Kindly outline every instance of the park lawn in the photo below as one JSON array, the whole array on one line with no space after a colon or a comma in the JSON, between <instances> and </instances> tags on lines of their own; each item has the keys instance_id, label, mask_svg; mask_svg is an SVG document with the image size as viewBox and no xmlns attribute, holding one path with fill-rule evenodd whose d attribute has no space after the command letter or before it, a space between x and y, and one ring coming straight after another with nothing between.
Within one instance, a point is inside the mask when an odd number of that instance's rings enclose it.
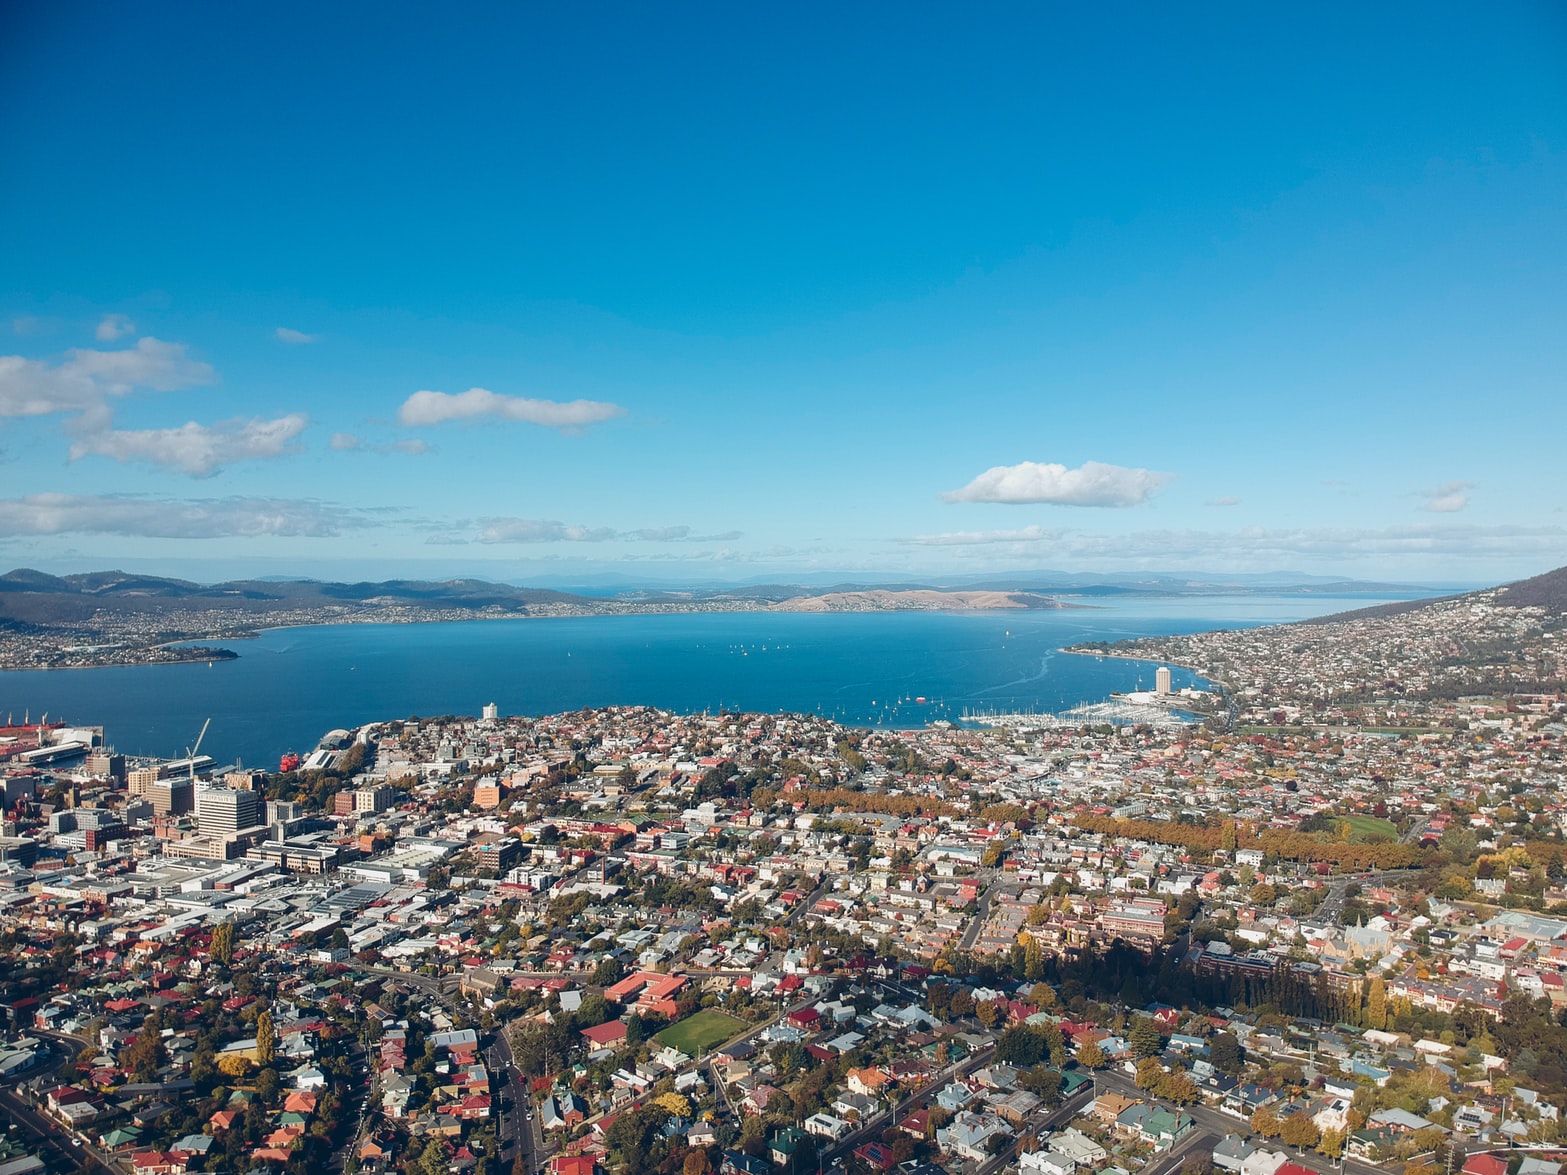
<instances>
[{"instance_id":1,"label":"park lawn","mask_svg":"<svg viewBox=\"0 0 1567 1175\"><path fill-rule=\"evenodd\" d=\"M1394 841L1398 840L1398 829L1389 821L1365 815L1347 815L1338 819L1349 825L1351 840L1358 842L1363 842L1374 836L1382 836Z\"/></svg>"},{"instance_id":2,"label":"park lawn","mask_svg":"<svg viewBox=\"0 0 1567 1175\"><path fill-rule=\"evenodd\" d=\"M710 1008L699 1011L656 1034L654 1038L663 1044L671 1046L691 1057L697 1057L715 1045L725 1042L743 1031L746 1026L744 1022L717 1009Z\"/></svg>"}]
</instances>

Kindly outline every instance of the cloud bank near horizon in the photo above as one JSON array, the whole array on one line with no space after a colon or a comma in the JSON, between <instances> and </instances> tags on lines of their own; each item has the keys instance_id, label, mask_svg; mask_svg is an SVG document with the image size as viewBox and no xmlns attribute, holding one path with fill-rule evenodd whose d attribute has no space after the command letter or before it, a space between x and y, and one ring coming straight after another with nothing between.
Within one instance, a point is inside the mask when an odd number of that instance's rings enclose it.
<instances>
[{"instance_id":1,"label":"cloud bank near horizon","mask_svg":"<svg viewBox=\"0 0 1567 1175\"><path fill-rule=\"evenodd\" d=\"M379 524L367 512L320 501L238 496L211 499L175 500L132 495L80 495L45 493L0 500L0 538L70 534L112 535L162 539L193 539L275 537L338 537L345 532Z\"/></svg>"},{"instance_id":2,"label":"cloud bank near horizon","mask_svg":"<svg viewBox=\"0 0 1567 1175\"><path fill-rule=\"evenodd\" d=\"M592 527L564 524L559 521L508 517L482 519L480 529L473 541L489 545L514 543L527 544L560 542L591 543L616 541L665 543L688 542L728 542L742 537L737 531L708 535L697 534L692 527L683 525L625 530L608 527Z\"/></svg>"}]
</instances>

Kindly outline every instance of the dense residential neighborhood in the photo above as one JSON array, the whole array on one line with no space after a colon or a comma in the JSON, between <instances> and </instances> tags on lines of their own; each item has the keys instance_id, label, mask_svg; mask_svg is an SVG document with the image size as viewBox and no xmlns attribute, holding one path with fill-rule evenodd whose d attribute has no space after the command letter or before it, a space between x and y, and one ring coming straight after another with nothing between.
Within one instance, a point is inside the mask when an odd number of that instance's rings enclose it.
<instances>
[{"instance_id":1,"label":"dense residential neighborhood","mask_svg":"<svg viewBox=\"0 0 1567 1175\"><path fill-rule=\"evenodd\" d=\"M1186 724L1084 725L1049 717L871 732L808 716L604 709L553 715L412 718L329 732L314 752L269 772L118 757L102 728L25 724L1 730L0 943L4 950L0 1107L14 1126L0 1143L0 1171L558 1172L910 1172L1296 1175L1311 1171L1556 1175L1567 1084L1567 806L1562 787L1567 694L1537 687L1560 673L1549 610L1468 602L1476 632L1527 643L1528 692L1498 691L1490 660L1463 693L1411 668L1408 651L1452 623L1451 604L1362 621L1187 638L1158 651L1208 669L1235 705Z\"/></svg>"}]
</instances>

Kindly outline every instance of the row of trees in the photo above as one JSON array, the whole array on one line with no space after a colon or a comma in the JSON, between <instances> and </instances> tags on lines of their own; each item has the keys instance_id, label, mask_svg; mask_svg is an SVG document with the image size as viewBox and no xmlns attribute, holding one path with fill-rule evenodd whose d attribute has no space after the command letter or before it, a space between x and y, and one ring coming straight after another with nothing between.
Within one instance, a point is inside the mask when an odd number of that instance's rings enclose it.
<instances>
[{"instance_id":1,"label":"row of trees","mask_svg":"<svg viewBox=\"0 0 1567 1175\"><path fill-rule=\"evenodd\" d=\"M1076 814L1073 821L1078 827L1112 837L1174 846L1209 854L1219 849L1255 848L1284 860L1329 863L1344 871L1386 870L1412 868L1424 862L1424 851L1417 846L1394 843L1352 843L1300 832L1266 829L1258 834L1229 822L1217 826L1171 821L1127 820L1085 812Z\"/></svg>"}]
</instances>

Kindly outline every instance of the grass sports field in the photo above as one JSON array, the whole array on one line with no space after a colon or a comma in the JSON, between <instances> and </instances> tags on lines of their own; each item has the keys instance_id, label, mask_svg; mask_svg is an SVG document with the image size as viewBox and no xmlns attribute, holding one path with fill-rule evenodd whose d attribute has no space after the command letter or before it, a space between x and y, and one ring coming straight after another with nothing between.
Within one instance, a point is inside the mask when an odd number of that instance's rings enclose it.
<instances>
[{"instance_id":1,"label":"grass sports field","mask_svg":"<svg viewBox=\"0 0 1567 1175\"><path fill-rule=\"evenodd\" d=\"M1373 839L1381 838L1394 841L1398 841L1398 833L1396 827L1388 821L1365 815L1349 815L1338 818L1341 822L1350 825L1350 837L1352 841L1363 843Z\"/></svg>"},{"instance_id":2,"label":"grass sports field","mask_svg":"<svg viewBox=\"0 0 1567 1175\"><path fill-rule=\"evenodd\" d=\"M671 1046L692 1057L698 1056L715 1045L722 1043L743 1031L746 1026L744 1022L719 1010L710 1008L702 1010L656 1034L655 1039L664 1044Z\"/></svg>"}]
</instances>

